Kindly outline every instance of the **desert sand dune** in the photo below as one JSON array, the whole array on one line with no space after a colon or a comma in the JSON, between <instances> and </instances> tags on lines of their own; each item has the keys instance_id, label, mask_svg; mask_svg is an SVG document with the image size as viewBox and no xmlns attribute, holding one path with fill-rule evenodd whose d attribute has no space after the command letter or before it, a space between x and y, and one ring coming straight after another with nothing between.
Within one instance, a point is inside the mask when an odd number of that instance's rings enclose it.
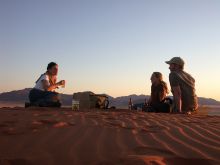
<instances>
[{"instance_id":1,"label":"desert sand dune","mask_svg":"<svg viewBox=\"0 0 220 165\"><path fill-rule=\"evenodd\" d=\"M90 164L98 165L123 164L127 165L134 164L138 165L146 164L171 165L176 164L180 165L191 164L209 165L210 164L220 164L220 117L216 116L194 115L190 116L178 114L164 114L137 112L133 112L125 110L118 110L108 112L95 110L91 111L86 110L75 112L68 109L61 109L33 108L29 109L17 108L1 108L0 113L0 164Z\"/></svg>"}]
</instances>

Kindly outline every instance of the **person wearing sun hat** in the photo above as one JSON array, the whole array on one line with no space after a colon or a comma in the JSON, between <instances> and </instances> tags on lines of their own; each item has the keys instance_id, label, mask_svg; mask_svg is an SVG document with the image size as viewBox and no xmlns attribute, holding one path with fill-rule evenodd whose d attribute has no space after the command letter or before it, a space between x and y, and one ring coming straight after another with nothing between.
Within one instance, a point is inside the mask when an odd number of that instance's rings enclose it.
<instances>
[{"instance_id":1,"label":"person wearing sun hat","mask_svg":"<svg viewBox=\"0 0 220 165\"><path fill-rule=\"evenodd\" d=\"M174 112L186 113L189 114L192 112L197 110L198 108L198 100L195 91L195 80L190 74L185 72L184 69L185 62L184 61L181 57L174 57L170 60L165 62L170 65L169 66L170 71L169 78L171 89L172 94L173 92L174 102Z\"/></svg>"}]
</instances>

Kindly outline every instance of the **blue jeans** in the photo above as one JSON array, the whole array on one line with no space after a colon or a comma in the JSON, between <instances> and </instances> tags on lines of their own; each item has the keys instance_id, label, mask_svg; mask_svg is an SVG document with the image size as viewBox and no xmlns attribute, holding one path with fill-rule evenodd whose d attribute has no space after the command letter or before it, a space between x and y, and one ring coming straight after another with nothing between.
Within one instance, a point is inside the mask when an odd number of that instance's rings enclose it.
<instances>
[{"instance_id":1,"label":"blue jeans","mask_svg":"<svg viewBox=\"0 0 220 165\"><path fill-rule=\"evenodd\" d=\"M59 94L55 92L48 91L44 91L37 89L33 88L30 92L29 95L29 99L31 104L33 104L37 106L44 107L60 107L61 105L59 98Z\"/></svg>"}]
</instances>

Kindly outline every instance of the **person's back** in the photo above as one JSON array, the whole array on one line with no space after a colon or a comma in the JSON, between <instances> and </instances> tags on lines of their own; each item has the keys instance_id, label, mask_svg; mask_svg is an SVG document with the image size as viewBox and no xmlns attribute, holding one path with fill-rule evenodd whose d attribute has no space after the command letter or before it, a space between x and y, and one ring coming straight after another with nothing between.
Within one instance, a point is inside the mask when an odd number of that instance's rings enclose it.
<instances>
[{"instance_id":1,"label":"person's back","mask_svg":"<svg viewBox=\"0 0 220 165\"><path fill-rule=\"evenodd\" d=\"M163 81L163 77L161 73L159 72L153 72L152 76L151 77L152 86L151 87L151 95L149 100L148 103L151 108L150 112L151 111L158 112L170 112L170 106L164 102L168 93L168 91L167 84Z\"/></svg>"},{"instance_id":2,"label":"person's back","mask_svg":"<svg viewBox=\"0 0 220 165\"><path fill-rule=\"evenodd\" d=\"M198 106L197 97L195 93L195 82L194 78L187 73L183 71L176 72L174 71L170 73L169 78L171 86L175 86L179 85L180 89L181 89L182 107L182 111L186 112L187 111L194 111Z\"/></svg>"},{"instance_id":3,"label":"person's back","mask_svg":"<svg viewBox=\"0 0 220 165\"><path fill-rule=\"evenodd\" d=\"M161 101L165 99L167 92L167 86L165 82L162 81L160 82L159 83L155 85L156 84L152 84L151 89L151 103L152 105L160 103Z\"/></svg>"},{"instance_id":4,"label":"person's back","mask_svg":"<svg viewBox=\"0 0 220 165\"><path fill-rule=\"evenodd\" d=\"M181 112L191 112L197 110L198 106L198 101L197 97L195 93L195 81L193 77L189 74L184 71L183 72L185 62L179 57L175 57L170 60L165 62L170 65L169 69L171 70L169 77L170 84L172 93L173 93L174 99L175 107L174 111Z\"/></svg>"}]
</instances>

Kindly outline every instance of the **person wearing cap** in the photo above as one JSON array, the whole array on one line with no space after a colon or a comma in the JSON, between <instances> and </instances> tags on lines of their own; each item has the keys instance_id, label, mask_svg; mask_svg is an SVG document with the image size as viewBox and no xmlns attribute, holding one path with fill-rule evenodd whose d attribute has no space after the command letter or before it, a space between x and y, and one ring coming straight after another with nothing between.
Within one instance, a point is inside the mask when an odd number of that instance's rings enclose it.
<instances>
[{"instance_id":1,"label":"person wearing cap","mask_svg":"<svg viewBox=\"0 0 220 165\"><path fill-rule=\"evenodd\" d=\"M189 74L184 71L184 65L185 63L183 59L179 57L174 57L170 60L165 62L170 65L169 67L170 71L169 78L171 89L172 94L173 92L174 101L175 105L174 106L174 112L186 113L188 114L198 109L198 101L197 97L195 93L195 79Z\"/></svg>"}]
</instances>

